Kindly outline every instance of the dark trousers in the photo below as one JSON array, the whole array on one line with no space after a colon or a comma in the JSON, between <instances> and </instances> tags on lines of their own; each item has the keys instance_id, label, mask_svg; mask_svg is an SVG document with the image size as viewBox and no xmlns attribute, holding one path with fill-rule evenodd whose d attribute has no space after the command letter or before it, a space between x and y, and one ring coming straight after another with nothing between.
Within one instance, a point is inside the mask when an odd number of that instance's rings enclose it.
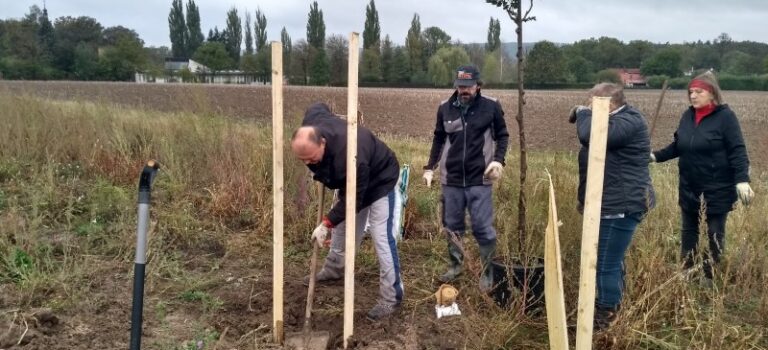
<instances>
[{"instance_id":1,"label":"dark trousers","mask_svg":"<svg viewBox=\"0 0 768 350\"><path fill-rule=\"evenodd\" d=\"M626 251L630 244L634 233L643 217L643 213L628 214L624 218L606 219L601 219L600 226L598 248L597 273L596 285L597 289L597 295L596 306L603 308L614 309L618 307L621 301L623 292L625 271L623 263Z\"/></svg>"},{"instance_id":2,"label":"dark trousers","mask_svg":"<svg viewBox=\"0 0 768 350\"><path fill-rule=\"evenodd\" d=\"M465 187L467 188L448 186L442 186L443 224L448 230L462 235L466 229L465 218L466 212L469 210L472 232L479 245L483 246L495 243L496 239L496 232L493 226L493 209L492 186L488 185Z\"/></svg>"},{"instance_id":3,"label":"dark trousers","mask_svg":"<svg viewBox=\"0 0 768 350\"><path fill-rule=\"evenodd\" d=\"M707 234L709 242L709 254L705 253L702 254L703 269L706 277L711 279L713 275L712 269L712 265L718 263L724 250L725 226L728 212L720 214L706 214L707 230ZM684 269L692 268L695 264L698 248L700 216L698 212L690 212L682 211L682 218L681 243L681 253L684 263Z\"/></svg>"}]
</instances>

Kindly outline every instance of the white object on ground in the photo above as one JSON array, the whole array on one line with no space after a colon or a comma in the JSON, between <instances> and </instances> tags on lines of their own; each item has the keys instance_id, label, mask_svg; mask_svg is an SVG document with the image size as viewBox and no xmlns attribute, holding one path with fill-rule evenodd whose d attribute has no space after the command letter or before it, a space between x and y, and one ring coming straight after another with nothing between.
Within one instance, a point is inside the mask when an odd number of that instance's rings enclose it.
<instances>
[{"instance_id":1,"label":"white object on ground","mask_svg":"<svg viewBox=\"0 0 768 350\"><path fill-rule=\"evenodd\" d=\"M436 313L436 317L439 319L443 317L450 316L457 316L461 315L461 311L460 311L458 306L455 302L448 306L444 306L436 305L435 307Z\"/></svg>"}]
</instances>

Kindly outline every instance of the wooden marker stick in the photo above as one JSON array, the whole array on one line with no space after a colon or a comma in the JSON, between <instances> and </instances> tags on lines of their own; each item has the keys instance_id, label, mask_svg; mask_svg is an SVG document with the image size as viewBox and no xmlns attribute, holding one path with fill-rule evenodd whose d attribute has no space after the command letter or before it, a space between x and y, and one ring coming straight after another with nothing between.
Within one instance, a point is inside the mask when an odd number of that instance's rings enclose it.
<instances>
[{"instance_id":1,"label":"wooden marker stick","mask_svg":"<svg viewBox=\"0 0 768 350\"><path fill-rule=\"evenodd\" d=\"M568 350L568 339L562 273L557 210L556 204L554 187L552 182L551 175L547 173L550 182L549 195L549 217L546 229L545 242L545 295L550 349L555 350Z\"/></svg>"},{"instance_id":2,"label":"wooden marker stick","mask_svg":"<svg viewBox=\"0 0 768 350\"><path fill-rule=\"evenodd\" d=\"M582 234L579 293L576 344L576 350L584 350L591 349L592 343L597 256L603 186L607 141L609 105L610 97L593 97L592 102L592 115L588 159L588 166Z\"/></svg>"},{"instance_id":3,"label":"wooden marker stick","mask_svg":"<svg viewBox=\"0 0 768 350\"><path fill-rule=\"evenodd\" d=\"M284 251L283 238L284 189L283 136L283 99L282 46L282 42L272 41L272 99L273 159L273 288L273 336L276 343L283 344L284 340L283 317L283 292L284 276L283 257Z\"/></svg>"},{"instance_id":4,"label":"wooden marker stick","mask_svg":"<svg viewBox=\"0 0 768 350\"><path fill-rule=\"evenodd\" d=\"M354 293L354 272L356 249L356 193L357 183L356 179L357 173L356 169L357 159L357 117L358 95L358 59L359 33L352 32L349 39L348 82L347 126L346 205L345 220L346 224L345 259L345 284L343 323L343 341L344 349L348 348L348 342L353 333Z\"/></svg>"}]
</instances>

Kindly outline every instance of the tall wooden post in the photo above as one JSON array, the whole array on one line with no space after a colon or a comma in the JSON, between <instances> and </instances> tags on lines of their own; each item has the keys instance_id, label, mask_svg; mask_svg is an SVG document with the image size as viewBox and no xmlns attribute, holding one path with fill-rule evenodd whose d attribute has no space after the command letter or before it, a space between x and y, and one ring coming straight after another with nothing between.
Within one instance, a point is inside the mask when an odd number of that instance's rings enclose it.
<instances>
[{"instance_id":1,"label":"tall wooden post","mask_svg":"<svg viewBox=\"0 0 768 350\"><path fill-rule=\"evenodd\" d=\"M592 97L592 115L588 159L588 167L583 218L578 309L576 344L576 350L584 350L591 349L592 344L595 292L597 256L605 162L607 142L609 106L610 97Z\"/></svg>"},{"instance_id":2,"label":"tall wooden post","mask_svg":"<svg viewBox=\"0 0 768 350\"><path fill-rule=\"evenodd\" d=\"M282 344L284 340L283 317L283 296L284 274L283 257L284 249L283 241L284 235L283 229L284 197L283 126L283 102L282 43L278 41L272 41L272 75L271 79L272 89L273 165L273 295L273 335L275 343Z\"/></svg>"},{"instance_id":3,"label":"tall wooden post","mask_svg":"<svg viewBox=\"0 0 768 350\"><path fill-rule=\"evenodd\" d=\"M353 333L354 291L354 271L356 251L356 179L357 173L356 169L357 159L357 120L358 88L358 57L359 33L351 32L349 40L348 79L347 130L347 156L346 189L346 208L345 219L346 223L345 260L345 281L343 341L344 349L348 348L348 342Z\"/></svg>"}]
</instances>

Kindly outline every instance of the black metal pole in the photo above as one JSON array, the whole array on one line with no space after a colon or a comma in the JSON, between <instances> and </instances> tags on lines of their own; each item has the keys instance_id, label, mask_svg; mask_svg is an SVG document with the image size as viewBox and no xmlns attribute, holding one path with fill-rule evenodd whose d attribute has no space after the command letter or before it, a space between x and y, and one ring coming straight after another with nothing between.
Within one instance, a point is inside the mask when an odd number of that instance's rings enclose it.
<instances>
[{"instance_id":1,"label":"black metal pole","mask_svg":"<svg viewBox=\"0 0 768 350\"><path fill-rule=\"evenodd\" d=\"M144 167L140 176L138 195L138 216L137 239L134 272L133 301L131 324L131 329L130 350L140 350L141 346L141 338L143 315L143 305L146 255L147 235L149 220L149 210L151 198L151 184L160 166L157 162L150 160Z\"/></svg>"}]
</instances>

